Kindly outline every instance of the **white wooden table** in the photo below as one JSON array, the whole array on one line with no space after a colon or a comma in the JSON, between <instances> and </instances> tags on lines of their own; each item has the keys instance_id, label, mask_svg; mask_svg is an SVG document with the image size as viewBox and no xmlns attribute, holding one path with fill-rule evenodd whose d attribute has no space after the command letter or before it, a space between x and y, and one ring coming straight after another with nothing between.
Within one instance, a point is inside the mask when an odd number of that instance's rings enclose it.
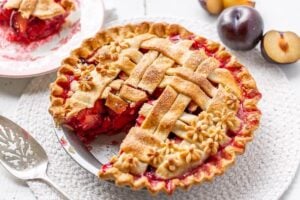
<instances>
[{"instance_id":1,"label":"white wooden table","mask_svg":"<svg viewBox=\"0 0 300 200\"><path fill-rule=\"evenodd\" d=\"M119 19L131 18L141 16L168 16L200 20L205 20L209 22L215 21L217 18L207 15L199 5L197 0L121 0L104 0L105 6L108 8L116 8ZM300 1L290 0L256 0L257 4L256 7L263 17L265 24L265 30L276 29L293 31L300 34L300 11ZM22 79L16 80L0 78L0 114L10 117L13 116L19 98L23 90L31 79ZM0 200L9 200L13 199L20 200L33 200L34 196L33 195L25 183L16 179L9 174L0 166ZM298 63L286 66L282 66L282 69L290 81L293 88L297 91L297 95L300 100L300 61ZM286 193L282 197L283 200L300 200L300 170L299 170L292 184Z\"/></svg>"}]
</instances>

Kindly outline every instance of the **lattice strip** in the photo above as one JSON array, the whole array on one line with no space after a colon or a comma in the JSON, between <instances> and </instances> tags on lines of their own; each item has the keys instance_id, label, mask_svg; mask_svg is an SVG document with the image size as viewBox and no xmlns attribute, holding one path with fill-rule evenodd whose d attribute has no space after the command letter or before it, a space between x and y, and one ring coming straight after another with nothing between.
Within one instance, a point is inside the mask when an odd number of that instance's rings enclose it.
<instances>
[{"instance_id":1,"label":"lattice strip","mask_svg":"<svg viewBox=\"0 0 300 200\"><path fill-rule=\"evenodd\" d=\"M200 64L206 59L207 59L207 55L206 54L203 50L201 50L197 51L187 52L184 59L185 59L184 62L183 66L191 69L194 71L195 71Z\"/></svg>"},{"instance_id":2,"label":"lattice strip","mask_svg":"<svg viewBox=\"0 0 300 200\"><path fill-rule=\"evenodd\" d=\"M154 61L158 56L160 54L156 51L150 51L144 55L141 59L140 61L132 71L132 72L129 77L126 81L126 83L133 86L133 87L137 87L144 74L146 70Z\"/></svg>"},{"instance_id":3,"label":"lattice strip","mask_svg":"<svg viewBox=\"0 0 300 200\"><path fill-rule=\"evenodd\" d=\"M242 96L242 93L240 87L239 88L238 84L233 76L228 70L220 68L215 69L213 72L208 75L208 79L212 81L223 85L224 86L228 87L240 100Z\"/></svg>"},{"instance_id":4,"label":"lattice strip","mask_svg":"<svg viewBox=\"0 0 300 200\"><path fill-rule=\"evenodd\" d=\"M146 92L145 92L141 90L136 89L127 85L123 85L119 93L120 97L133 102L142 102L146 100L147 100L147 96Z\"/></svg>"},{"instance_id":5,"label":"lattice strip","mask_svg":"<svg viewBox=\"0 0 300 200\"><path fill-rule=\"evenodd\" d=\"M144 121L141 126L143 129L148 130L153 133L157 127L157 126L162 118L170 109L176 99L177 95L177 92L172 88L168 86L167 86L153 107L148 115Z\"/></svg>"},{"instance_id":6,"label":"lattice strip","mask_svg":"<svg viewBox=\"0 0 300 200\"><path fill-rule=\"evenodd\" d=\"M167 71L167 74L170 75L176 75L186 80L188 80L196 84L204 90L204 92L211 97L213 97L216 92L216 88L208 81L206 77L199 73L194 72L188 68L182 67L178 67L180 68L172 68Z\"/></svg>"},{"instance_id":7,"label":"lattice strip","mask_svg":"<svg viewBox=\"0 0 300 200\"><path fill-rule=\"evenodd\" d=\"M173 66L174 62L173 60L166 57L161 54L147 69L144 74L142 78L142 79L138 85L138 87L150 93L151 94L157 87L163 79L166 71L167 71L167 69Z\"/></svg>"},{"instance_id":8,"label":"lattice strip","mask_svg":"<svg viewBox=\"0 0 300 200\"><path fill-rule=\"evenodd\" d=\"M162 140L164 140L166 139L173 128L174 125L180 116L181 116L185 109L188 105L191 99L188 97L181 94L179 94L168 112L164 115L159 124L154 134Z\"/></svg>"},{"instance_id":9,"label":"lattice strip","mask_svg":"<svg viewBox=\"0 0 300 200\"><path fill-rule=\"evenodd\" d=\"M130 75L132 70L135 68L136 64L133 62L127 57L123 56L124 57L120 57L119 60L115 63L113 64L120 69L128 75Z\"/></svg>"},{"instance_id":10,"label":"lattice strip","mask_svg":"<svg viewBox=\"0 0 300 200\"><path fill-rule=\"evenodd\" d=\"M220 62L214 58L210 57L210 58L205 59L198 67L196 70L196 73L198 73L204 76L205 77L206 77L212 72L220 66Z\"/></svg>"},{"instance_id":11,"label":"lattice strip","mask_svg":"<svg viewBox=\"0 0 300 200\"><path fill-rule=\"evenodd\" d=\"M193 83L189 81L187 81L179 77L177 77L175 76L170 84L174 89L183 94L192 98L193 101L197 103L202 110L206 110L207 107L209 102L210 102L210 98L200 89L200 87Z\"/></svg>"},{"instance_id":12,"label":"lattice strip","mask_svg":"<svg viewBox=\"0 0 300 200\"><path fill-rule=\"evenodd\" d=\"M139 63L143 56L143 54L141 52L134 48L130 48L128 49L122 50L122 55L126 56L126 57L130 58L130 60L136 64Z\"/></svg>"},{"instance_id":13,"label":"lattice strip","mask_svg":"<svg viewBox=\"0 0 300 200\"><path fill-rule=\"evenodd\" d=\"M171 41L160 38L153 38L151 39L146 41L141 44L141 47L146 49L155 50L160 52L169 57L173 59L178 63L182 65L184 64L187 59L192 53L193 52L187 50L192 46L193 42L189 40L182 41L176 44L172 43Z\"/></svg>"}]
</instances>

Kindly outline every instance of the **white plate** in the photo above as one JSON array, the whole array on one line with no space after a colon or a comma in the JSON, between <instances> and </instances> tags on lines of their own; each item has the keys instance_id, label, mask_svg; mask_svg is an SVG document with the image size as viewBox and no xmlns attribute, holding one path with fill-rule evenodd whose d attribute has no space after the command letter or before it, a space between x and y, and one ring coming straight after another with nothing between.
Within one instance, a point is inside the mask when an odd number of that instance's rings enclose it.
<instances>
[{"instance_id":1,"label":"white plate","mask_svg":"<svg viewBox=\"0 0 300 200\"><path fill-rule=\"evenodd\" d=\"M103 25L104 13L104 8L102 0L86 0L82 1L76 0L77 4L76 11L71 13L67 22L60 33L52 36L42 41L33 43L28 46L21 45L9 42L5 38L6 31L1 26L0 31L0 77L21 78L30 77L45 74L56 70L60 65L61 60L69 54L70 50L79 46L84 38L90 37L96 33Z\"/></svg>"}]
</instances>

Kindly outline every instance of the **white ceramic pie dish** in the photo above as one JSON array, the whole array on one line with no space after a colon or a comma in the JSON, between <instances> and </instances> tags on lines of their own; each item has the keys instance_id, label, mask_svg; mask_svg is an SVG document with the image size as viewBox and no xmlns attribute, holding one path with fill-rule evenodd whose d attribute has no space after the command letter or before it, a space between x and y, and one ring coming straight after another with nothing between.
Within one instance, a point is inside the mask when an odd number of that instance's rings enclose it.
<instances>
[{"instance_id":1,"label":"white ceramic pie dish","mask_svg":"<svg viewBox=\"0 0 300 200\"><path fill-rule=\"evenodd\" d=\"M77 3L76 10L70 14L67 19L67 22L60 33L49 37L42 41L33 43L27 46L23 46L6 41L3 35L4 33L0 27L0 77L19 78L31 77L49 73L56 70L59 67L61 60L69 54L70 50L77 46L79 46L82 40L93 35L102 27L104 18L104 6L102 0L84 1L76 1Z\"/></svg>"},{"instance_id":2,"label":"white ceramic pie dish","mask_svg":"<svg viewBox=\"0 0 300 200\"><path fill-rule=\"evenodd\" d=\"M98 170L100 169L101 165L100 161L96 159L90 151L85 147L74 133L67 128L61 127L55 127L55 125L54 124L56 134L60 143L62 146L71 157L82 167L91 173L97 176L98 174Z\"/></svg>"}]
</instances>

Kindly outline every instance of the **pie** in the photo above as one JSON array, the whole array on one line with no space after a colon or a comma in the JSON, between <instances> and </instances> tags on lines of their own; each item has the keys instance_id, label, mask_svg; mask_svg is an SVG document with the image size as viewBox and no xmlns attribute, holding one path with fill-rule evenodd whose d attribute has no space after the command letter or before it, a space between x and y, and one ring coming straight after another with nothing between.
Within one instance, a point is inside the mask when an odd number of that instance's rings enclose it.
<instances>
[{"instance_id":1,"label":"pie","mask_svg":"<svg viewBox=\"0 0 300 200\"><path fill-rule=\"evenodd\" d=\"M29 43L43 39L60 31L60 30L71 10L73 10L75 5L72 0L5 0L0 6L0 25L5 27L9 27L10 30L8 38L11 41L28 44Z\"/></svg>"},{"instance_id":2,"label":"pie","mask_svg":"<svg viewBox=\"0 0 300 200\"><path fill-rule=\"evenodd\" d=\"M95 37L85 40L79 48L74 50L68 58L64 59L57 75L57 79L51 85L51 105L49 110L57 123L70 127L86 145L101 134L114 134L124 131L128 132L120 145L119 154L112 157L109 163L103 165L98 173L102 179L114 181L119 186L129 186L134 189L146 188L153 193L164 191L170 194L177 188L188 188L193 185L207 180L211 180L214 176L222 174L236 159L236 155L244 152L246 144L252 140L254 130L258 128L261 112L256 106L261 96L254 80L246 68L219 44L194 34L177 24L143 22L138 24L111 28L98 33Z\"/></svg>"}]
</instances>

